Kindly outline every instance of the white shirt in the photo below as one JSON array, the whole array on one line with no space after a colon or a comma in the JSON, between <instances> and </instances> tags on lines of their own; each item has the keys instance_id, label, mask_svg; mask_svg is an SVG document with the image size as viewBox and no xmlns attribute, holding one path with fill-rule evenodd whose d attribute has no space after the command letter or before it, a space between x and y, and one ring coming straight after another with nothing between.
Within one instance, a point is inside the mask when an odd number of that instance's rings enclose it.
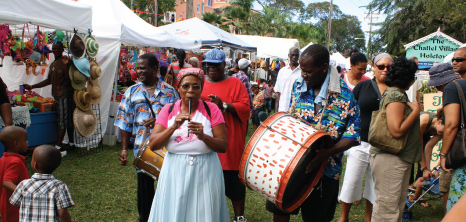
<instances>
[{"instance_id":1,"label":"white shirt","mask_svg":"<svg viewBox=\"0 0 466 222\"><path fill-rule=\"evenodd\" d=\"M409 101L414 102L419 102L416 97L417 93L422 87L422 81L419 79L417 79L406 92L406 93L408 97Z\"/></svg>"},{"instance_id":2,"label":"white shirt","mask_svg":"<svg viewBox=\"0 0 466 222\"><path fill-rule=\"evenodd\" d=\"M299 65L295 70L290 69L292 68L288 65L280 69L274 89L274 91L280 93L280 97L278 111L276 112L284 112L288 111L290 104L291 95L292 87L295 81L300 77L301 77L301 69Z\"/></svg>"},{"instance_id":3,"label":"white shirt","mask_svg":"<svg viewBox=\"0 0 466 222\"><path fill-rule=\"evenodd\" d=\"M256 75L256 79L260 78L261 79L267 79L267 71L266 71L262 68L260 68L256 70L256 74L254 75Z\"/></svg>"}]
</instances>

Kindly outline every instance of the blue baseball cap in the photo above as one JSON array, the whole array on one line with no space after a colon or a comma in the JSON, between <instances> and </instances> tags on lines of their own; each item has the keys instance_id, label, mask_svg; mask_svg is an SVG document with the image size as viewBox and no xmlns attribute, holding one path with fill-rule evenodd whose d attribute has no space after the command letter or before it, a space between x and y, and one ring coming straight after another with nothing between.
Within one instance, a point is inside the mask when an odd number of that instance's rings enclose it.
<instances>
[{"instance_id":1,"label":"blue baseball cap","mask_svg":"<svg viewBox=\"0 0 466 222\"><path fill-rule=\"evenodd\" d=\"M225 57L226 57L224 52L216 48L214 48L205 54L206 57L205 58L202 62L205 63L221 63L225 61Z\"/></svg>"}]
</instances>

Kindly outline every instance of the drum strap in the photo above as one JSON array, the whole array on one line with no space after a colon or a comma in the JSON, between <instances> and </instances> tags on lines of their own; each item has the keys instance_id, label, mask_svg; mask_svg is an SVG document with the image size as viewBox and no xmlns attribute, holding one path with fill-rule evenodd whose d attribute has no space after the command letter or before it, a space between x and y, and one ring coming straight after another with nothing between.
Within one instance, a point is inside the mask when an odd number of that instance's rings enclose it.
<instances>
[{"instance_id":1,"label":"drum strap","mask_svg":"<svg viewBox=\"0 0 466 222\"><path fill-rule=\"evenodd\" d=\"M146 100L146 104L147 103L154 118L156 117L155 112L154 113L153 109L151 105L151 102L150 101L144 93L143 94Z\"/></svg>"},{"instance_id":2,"label":"drum strap","mask_svg":"<svg viewBox=\"0 0 466 222\"><path fill-rule=\"evenodd\" d=\"M210 119L211 117L211 111L206 102L202 100L203 103L207 113L209 117ZM174 107L174 104L176 103L172 103L170 107L169 108L168 114L169 112L169 115L172 111Z\"/></svg>"}]
</instances>

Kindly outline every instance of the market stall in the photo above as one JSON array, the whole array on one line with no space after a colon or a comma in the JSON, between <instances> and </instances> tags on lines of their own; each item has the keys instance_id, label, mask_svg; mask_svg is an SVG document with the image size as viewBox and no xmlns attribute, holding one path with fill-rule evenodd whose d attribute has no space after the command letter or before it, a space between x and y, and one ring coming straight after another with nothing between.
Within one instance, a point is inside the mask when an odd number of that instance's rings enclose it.
<instances>
[{"instance_id":1,"label":"market stall","mask_svg":"<svg viewBox=\"0 0 466 222\"><path fill-rule=\"evenodd\" d=\"M51 104L43 105L50 100L40 99L28 100L18 92L19 86L24 84L40 82L47 77L48 68L53 59L53 55L49 56L51 50L46 44L50 43L48 37L53 38L43 31L59 29L63 39L67 36L62 32L75 32L88 33L92 28L92 9L90 5L81 2L50 0L39 1L27 0L10 1L6 0L0 0L0 24L11 24L11 30L8 25L2 25L0 33L2 40L0 44L2 48L0 55L0 76L9 88L9 97L13 100L17 99L18 104L28 106L20 106L12 107L13 115L13 123L23 127L27 127L29 144L31 146L56 142L56 119L55 112L29 113L33 107L35 112L39 112L42 105L45 111L51 111ZM51 97L50 86L34 92L43 95L39 98Z\"/></svg>"},{"instance_id":2,"label":"market stall","mask_svg":"<svg viewBox=\"0 0 466 222\"><path fill-rule=\"evenodd\" d=\"M95 130L96 138L101 138L105 132L107 124L113 85L118 66L118 59L121 43L157 47L173 47L191 49L200 47L200 39L185 39L154 27L143 20L136 15L119 0L110 0L92 1L88 0L72 1L46 0L42 1L26 0L20 0L12 2L7 0L0 0L0 23L22 24L27 23L15 35L21 36L21 32L26 33L39 31L43 32L45 27L55 30L62 30L67 43L75 31L81 32L83 37L87 34L92 33L98 43L98 52L95 58L102 71L101 76L97 81L101 90L101 101L98 108L101 112L97 117L101 131ZM38 75L25 75L25 65L6 58L0 70L0 75L4 80L10 90L17 90L19 85L37 83L47 78L49 64L54 61L53 54L38 68ZM44 97L51 97L51 86L33 90ZM55 123L54 119L46 118ZM91 143L98 143L100 139ZM92 144L84 144L88 146Z\"/></svg>"}]
</instances>

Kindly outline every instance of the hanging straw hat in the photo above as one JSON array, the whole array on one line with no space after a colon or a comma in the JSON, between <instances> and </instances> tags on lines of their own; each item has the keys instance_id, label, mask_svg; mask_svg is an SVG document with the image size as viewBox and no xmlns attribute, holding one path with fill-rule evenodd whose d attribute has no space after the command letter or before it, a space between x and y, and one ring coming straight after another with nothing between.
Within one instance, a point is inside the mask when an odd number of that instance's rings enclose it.
<instances>
[{"instance_id":1,"label":"hanging straw hat","mask_svg":"<svg viewBox=\"0 0 466 222\"><path fill-rule=\"evenodd\" d=\"M73 98L77 107L78 108L84 111L86 111L90 110L91 98L90 92L89 94L86 89L82 89L84 90L75 90L73 96Z\"/></svg>"},{"instance_id":2,"label":"hanging straw hat","mask_svg":"<svg viewBox=\"0 0 466 222\"><path fill-rule=\"evenodd\" d=\"M90 95L91 101L90 103L96 105L100 103L101 97L101 89L99 84L98 81L94 81L96 82L90 82L92 83L88 85L87 90L87 91Z\"/></svg>"},{"instance_id":3,"label":"hanging straw hat","mask_svg":"<svg viewBox=\"0 0 466 222\"><path fill-rule=\"evenodd\" d=\"M77 108L74 111L73 115L73 119L74 125L77 131L81 136L85 137L89 137L93 134L97 127L97 121L95 113L91 110L87 111L83 111Z\"/></svg>"},{"instance_id":4,"label":"hanging straw hat","mask_svg":"<svg viewBox=\"0 0 466 222\"><path fill-rule=\"evenodd\" d=\"M85 42L84 40L86 47L86 53L89 57L93 58L97 55L99 47L99 45L96 40L95 37L88 35L85 38Z\"/></svg>"},{"instance_id":5,"label":"hanging straw hat","mask_svg":"<svg viewBox=\"0 0 466 222\"><path fill-rule=\"evenodd\" d=\"M80 72L74 65L75 64L71 64L69 70L69 76L71 80L71 84L74 89L79 90L85 88L86 84L86 79L85 75Z\"/></svg>"},{"instance_id":6,"label":"hanging straw hat","mask_svg":"<svg viewBox=\"0 0 466 222\"><path fill-rule=\"evenodd\" d=\"M102 71L97 62L95 61L91 61L90 64L91 68L90 66L90 76L92 80L99 79L102 73Z\"/></svg>"},{"instance_id":7,"label":"hanging straw hat","mask_svg":"<svg viewBox=\"0 0 466 222\"><path fill-rule=\"evenodd\" d=\"M84 42L80 35L78 34L74 34L71 39L69 48L71 52L72 55L78 58L82 58L84 56L86 47Z\"/></svg>"},{"instance_id":8,"label":"hanging straw hat","mask_svg":"<svg viewBox=\"0 0 466 222\"><path fill-rule=\"evenodd\" d=\"M78 70L87 77L90 77L90 65L91 67L89 60L84 57L83 58L79 58L72 56L71 55L73 63Z\"/></svg>"}]
</instances>

